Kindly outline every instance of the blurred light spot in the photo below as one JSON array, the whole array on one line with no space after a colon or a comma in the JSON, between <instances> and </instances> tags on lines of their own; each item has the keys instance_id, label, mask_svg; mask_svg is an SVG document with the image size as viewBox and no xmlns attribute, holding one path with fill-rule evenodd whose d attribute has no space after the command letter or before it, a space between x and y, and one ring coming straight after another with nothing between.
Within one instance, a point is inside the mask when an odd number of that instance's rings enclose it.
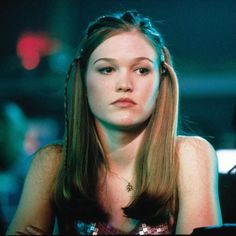
<instances>
[{"instance_id":1,"label":"blurred light spot","mask_svg":"<svg viewBox=\"0 0 236 236\"><path fill-rule=\"evenodd\" d=\"M25 69L30 70L34 69L39 65L41 57L48 55L53 52L58 45L58 43L56 40L52 39L45 33L38 33L26 32L28 33L24 33L18 40L17 45L16 51L17 49L17 54L20 58L23 66Z\"/></svg>"},{"instance_id":2,"label":"blurred light spot","mask_svg":"<svg viewBox=\"0 0 236 236\"><path fill-rule=\"evenodd\" d=\"M64 74L67 70L72 59L72 53L68 50L70 49L60 49L62 50L58 50L54 53L49 56L48 61L50 69L55 72L60 74Z\"/></svg>"},{"instance_id":3,"label":"blurred light spot","mask_svg":"<svg viewBox=\"0 0 236 236\"><path fill-rule=\"evenodd\" d=\"M32 52L27 54L27 56L23 56L22 59L22 64L25 69L30 70L34 69L39 65L40 59L39 53L35 52L37 51L32 51Z\"/></svg>"}]
</instances>

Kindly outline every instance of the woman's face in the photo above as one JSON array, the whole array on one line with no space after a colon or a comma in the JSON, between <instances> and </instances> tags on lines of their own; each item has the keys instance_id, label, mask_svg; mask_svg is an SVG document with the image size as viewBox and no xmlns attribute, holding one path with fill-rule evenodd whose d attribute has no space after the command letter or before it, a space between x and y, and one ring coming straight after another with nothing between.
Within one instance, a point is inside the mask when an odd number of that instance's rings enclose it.
<instances>
[{"instance_id":1,"label":"woman's face","mask_svg":"<svg viewBox=\"0 0 236 236\"><path fill-rule=\"evenodd\" d=\"M112 128L132 128L137 127L145 122L149 118L153 111L158 92L160 78L159 80L158 56L152 46L142 34L135 31L130 32L124 32L107 39L94 50L89 60L86 75L86 80L87 94L89 105L97 123Z\"/></svg>"}]
</instances>

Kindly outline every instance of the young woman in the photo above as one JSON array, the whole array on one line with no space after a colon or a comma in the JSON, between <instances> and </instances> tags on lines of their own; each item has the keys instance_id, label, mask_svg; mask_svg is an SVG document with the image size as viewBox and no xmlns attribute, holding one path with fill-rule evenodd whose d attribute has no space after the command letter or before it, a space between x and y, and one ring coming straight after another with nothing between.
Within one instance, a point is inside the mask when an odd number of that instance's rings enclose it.
<instances>
[{"instance_id":1,"label":"young woman","mask_svg":"<svg viewBox=\"0 0 236 236\"><path fill-rule=\"evenodd\" d=\"M119 234L123 233L140 234L167 234L174 233L187 234L192 232L194 228L221 224L221 214L219 204L217 182L217 160L214 149L208 142L199 137L177 136L178 104L178 84L168 51L159 32L153 26L149 19L140 15L133 10L122 13L100 17L89 26L79 47L79 53L71 65L67 78L67 92L70 73L74 73L70 103L66 92L66 132L63 144L50 145L37 151L27 177L18 210L8 230L8 234L52 234L55 217L57 220L59 233L74 234Z\"/></svg>"}]
</instances>

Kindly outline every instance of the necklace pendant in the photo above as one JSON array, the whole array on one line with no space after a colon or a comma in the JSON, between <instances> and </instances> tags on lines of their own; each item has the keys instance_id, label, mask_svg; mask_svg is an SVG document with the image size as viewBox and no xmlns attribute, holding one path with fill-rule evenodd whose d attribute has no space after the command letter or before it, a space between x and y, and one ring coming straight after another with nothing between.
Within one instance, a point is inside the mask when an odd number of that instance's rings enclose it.
<instances>
[{"instance_id":1,"label":"necklace pendant","mask_svg":"<svg viewBox=\"0 0 236 236\"><path fill-rule=\"evenodd\" d=\"M129 192L133 190L133 187L131 183L129 181L126 187L128 193Z\"/></svg>"}]
</instances>

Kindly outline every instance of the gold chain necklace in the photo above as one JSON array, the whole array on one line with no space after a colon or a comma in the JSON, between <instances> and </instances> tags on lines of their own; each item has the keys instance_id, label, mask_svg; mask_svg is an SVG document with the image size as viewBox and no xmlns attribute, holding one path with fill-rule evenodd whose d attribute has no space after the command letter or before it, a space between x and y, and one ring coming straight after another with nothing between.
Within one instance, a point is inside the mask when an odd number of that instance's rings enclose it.
<instances>
[{"instance_id":1,"label":"gold chain necklace","mask_svg":"<svg viewBox=\"0 0 236 236\"><path fill-rule=\"evenodd\" d=\"M110 173L116 176L121 180L125 181L127 183L126 188L127 192L129 192L135 189L134 188L134 187L131 183L131 182L120 176L116 173L111 171L109 171Z\"/></svg>"}]
</instances>

